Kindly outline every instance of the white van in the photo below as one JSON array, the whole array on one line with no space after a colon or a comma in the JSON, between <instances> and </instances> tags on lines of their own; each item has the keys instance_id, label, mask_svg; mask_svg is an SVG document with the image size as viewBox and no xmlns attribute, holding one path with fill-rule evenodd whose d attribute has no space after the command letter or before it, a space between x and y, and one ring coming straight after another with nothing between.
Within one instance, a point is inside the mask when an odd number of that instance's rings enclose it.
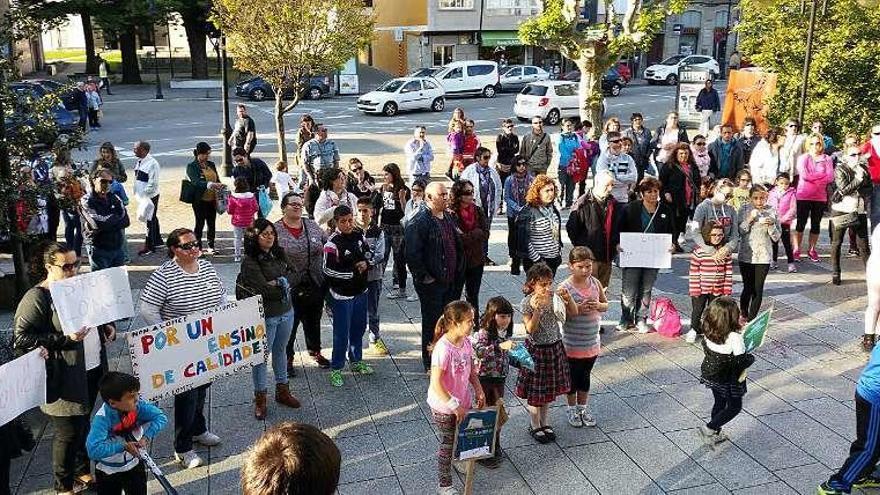
<instances>
[{"instance_id":1,"label":"white van","mask_svg":"<svg viewBox=\"0 0 880 495\"><path fill-rule=\"evenodd\" d=\"M495 61L472 60L455 62L446 65L432 76L444 87L447 96L478 95L488 98L494 98L500 90L500 80L498 66Z\"/></svg>"}]
</instances>

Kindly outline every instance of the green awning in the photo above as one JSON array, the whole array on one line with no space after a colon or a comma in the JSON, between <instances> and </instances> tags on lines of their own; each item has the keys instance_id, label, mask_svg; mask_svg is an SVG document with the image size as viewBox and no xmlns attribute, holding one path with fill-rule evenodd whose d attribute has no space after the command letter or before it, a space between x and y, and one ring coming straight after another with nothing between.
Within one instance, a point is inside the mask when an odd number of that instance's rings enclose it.
<instances>
[{"instance_id":1,"label":"green awning","mask_svg":"<svg viewBox=\"0 0 880 495\"><path fill-rule=\"evenodd\" d=\"M523 44L518 37L517 31L482 31L481 35L482 39L482 46L486 47L505 46L520 46Z\"/></svg>"}]
</instances>

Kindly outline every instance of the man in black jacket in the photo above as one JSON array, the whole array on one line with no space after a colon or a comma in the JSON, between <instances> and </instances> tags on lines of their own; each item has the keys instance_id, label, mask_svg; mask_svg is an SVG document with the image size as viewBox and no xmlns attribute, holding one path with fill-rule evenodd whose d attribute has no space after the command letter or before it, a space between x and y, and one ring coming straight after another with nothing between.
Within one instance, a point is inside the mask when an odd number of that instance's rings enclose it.
<instances>
[{"instance_id":1,"label":"man in black jacket","mask_svg":"<svg viewBox=\"0 0 880 495\"><path fill-rule=\"evenodd\" d=\"M234 166L232 172L233 179L242 178L246 179L248 183L250 192L257 196L261 187L265 188L268 193L269 184L272 177L272 173L264 161L250 156L244 148L235 148L232 152ZM257 214L259 218L263 218L262 210L258 209Z\"/></svg>"},{"instance_id":2,"label":"man in black jacket","mask_svg":"<svg viewBox=\"0 0 880 495\"><path fill-rule=\"evenodd\" d=\"M590 248L595 258L593 265L593 274L602 284L604 288L609 286L613 260L617 252L617 246L619 242L619 234L618 223L621 207L611 194L614 183L614 178L608 170L597 172L592 189L578 199L573 208L573 212L569 217L566 224L566 230L571 240L573 246L584 246Z\"/></svg>"},{"instance_id":3,"label":"man in black jacket","mask_svg":"<svg viewBox=\"0 0 880 495\"><path fill-rule=\"evenodd\" d=\"M458 298L455 293L456 281L463 275L464 259L461 239L457 231L455 221L447 211L448 192L444 184L432 181L425 189L425 203L427 207L420 210L407 224L404 231L405 257L414 281L415 289L419 296L421 310L422 352L423 364L426 372L430 370L431 364L428 346L433 340L434 328L446 304Z\"/></svg>"},{"instance_id":4,"label":"man in black jacket","mask_svg":"<svg viewBox=\"0 0 880 495\"><path fill-rule=\"evenodd\" d=\"M734 180L739 172L745 165L743 149L739 141L734 138L733 129L728 123L722 126L720 136L713 142L709 146L709 153L715 161L715 169L710 169L709 173L717 180L725 178Z\"/></svg>"},{"instance_id":5,"label":"man in black jacket","mask_svg":"<svg viewBox=\"0 0 880 495\"><path fill-rule=\"evenodd\" d=\"M125 258L126 241L123 230L130 225L130 220L121 199L116 195L110 192L110 186L113 181L112 173L106 169L99 169L92 180L92 191L81 199L82 206L81 213L84 234L91 248L90 263L93 271L123 265Z\"/></svg>"}]
</instances>

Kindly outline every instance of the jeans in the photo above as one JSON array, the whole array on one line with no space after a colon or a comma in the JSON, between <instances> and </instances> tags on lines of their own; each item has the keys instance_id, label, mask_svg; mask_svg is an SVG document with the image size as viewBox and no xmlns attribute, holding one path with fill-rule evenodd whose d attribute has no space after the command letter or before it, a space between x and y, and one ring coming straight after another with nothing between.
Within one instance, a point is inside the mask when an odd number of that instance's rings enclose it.
<instances>
[{"instance_id":1,"label":"jeans","mask_svg":"<svg viewBox=\"0 0 880 495\"><path fill-rule=\"evenodd\" d=\"M104 89L106 90L108 95L112 95L109 78L105 77L101 77L103 78L100 78L100 89Z\"/></svg>"},{"instance_id":2,"label":"jeans","mask_svg":"<svg viewBox=\"0 0 880 495\"><path fill-rule=\"evenodd\" d=\"M652 268L622 268L622 275L621 303L622 309L620 324L631 325L640 320L644 320L648 315L652 290L658 274L659 270Z\"/></svg>"},{"instance_id":3,"label":"jeans","mask_svg":"<svg viewBox=\"0 0 880 495\"><path fill-rule=\"evenodd\" d=\"M428 345L433 342L434 332L436 324L442 314L445 307L448 303L456 299L455 294L455 284L445 283L436 280L429 284L418 282L414 283L416 291L419 297L421 320L421 343L423 364L426 371L431 368L431 357L428 351Z\"/></svg>"},{"instance_id":4,"label":"jeans","mask_svg":"<svg viewBox=\"0 0 880 495\"><path fill-rule=\"evenodd\" d=\"M712 118L714 114L714 110L700 110L700 122L699 131L702 135L706 136L712 128Z\"/></svg>"},{"instance_id":5,"label":"jeans","mask_svg":"<svg viewBox=\"0 0 880 495\"><path fill-rule=\"evenodd\" d=\"M841 271L840 262L842 246L847 229L855 229L857 240L857 244L861 259L865 265L870 253L867 239L868 235L867 216L861 213L858 217L858 222L855 226L839 228L834 225L833 216L831 221L832 229L831 258L834 275L840 276Z\"/></svg>"},{"instance_id":6,"label":"jeans","mask_svg":"<svg viewBox=\"0 0 880 495\"><path fill-rule=\"evenodd\" d=\"M125 253L122 247L111 250L93 247L90 256L90 264L93 271L109 268L123 266L125 261Z\"/></svg>"},{"instance_id":7,"label":"jeans","mask_svg":"<svg viewBox=\"0 0 880 495\"><path fill-rule=\"evenodd\" d=\"M215 222L217 213L216 208L216 203L212 201L202 201L200 200L193 203L192 207L195 215L195 224L194 233L200 249L202 246L202 235L204 227L207 223L207 239L208 247L213 249L215 244Z\"/></svg>"},{"instance_id":8,"label":"jeans","mask_svg":"<svg viewBox=\"0 0 880 495\"><path fill-rule=\"evenodd\" d=\"M711 420L707 425L711 430L720 431L722 427L738 415L742 408L742 397L726 397L714 390L712 390L715 401L711 413Z\"/></svg>"},{"instance_id":9,"label":"jeans","mask_svg":"<svg viewBox=\"0 0 880 495\"><path fill-rule=\"evenodd\" d=\"M698 296L691 296L692 307L691 322L691 329L698 334L702 334L702 330L701 326L703 313L707 306L715 299L719 297L719 295L713 294L702 294Z\"/></svg>"},{"instance_id":10,"label":"jeans","mask_svg":"<svg viewBox=\"0 0 880 495\"><path fill-rule=\"evenodd\" d=\"M341 370L344 366L347 354L350 362L354 363L362 361L363 336L366 330L367 308L367 295L365 291L351 299L337 299L331 296L331 306L333 314L333 347L331 361L331 370Z\"/></svg>"},{"instance_id":11,"label":"jeans","mask_svg":"<svg viewBox=\"0 0 880 495\"><path fill-rule=\"evenodd\" d=\"M564 200L564 206L569 207L572 205L574 197L574 192L576 185L571 176L563 169L559 169L558 174Z\"/></svg>"},{"instance_id":12,"label":"jeans","mask_svg":"<svg viewBox=\"0 0 880 495\"><path fill-rule=\"evenodd\" d=\"M485 266L481 265L465 269L464 278L456 284L455 294L456 299L460 298L463 288L465 291L465 298L473 307L475 314L475 321L479 321L479 294Z\"/></svg>"},{"instance_id":13,"label":"jeans","mask_svg":"<svg viewBox=\"0 0 880 495\"><path fill-rule=\"evenodd\" d=\"M85 448L86 439L89 429L89 415L78 415L74 416L48 416L54 428L54 436L52 444L52 459L54 479L54 486L56 491L72 491L74 483L74 478L90 473L89 462Z\"/></svg>"},{"instance_id":14,"label":"jeans","mask_svg":"<svg viewBox=\"0 0 880 495\"><path fill-rule=\"evenodd\" d=\"M243 227L233 226L234 242L234 256L239 259L242 255L243 243L243 237L247 227Z\"/></svg>"},{"instance_id":15,"label":"jeans","mask_svg":"<svg viewBox=\"0 0 880 495\"><path fill-rule=\"evenodd\" d=\"M206 384L179 394L174 397L174 412L175 430L174 449L176 453L183 454L193 450L193 437L207 432L207 428L204 410L207 392L211 384Z\"/></svg>"},{"instance_id":16,"label":"jeans","mask_svg":"<svg viewBox=\"0 0 880 495\"><path fill-rule=\"evenodd\" d=\"M389 255L393 253L393 261L392 282L402 290L406 290L407 274L407 270L405 260L405 251L403 227L400 225L382 225L382 229L385 235L385 262L387 263L389 259Z\"/></svg>"},{"instance_id":17,"label":"jeans","mask_svg":"<svg viewBox=\"0 0 880 495\"><path fill-rule=\"evenodd\" d=\"M154 214L152 219L146 224L147 232L145 243L146 247L152 249L158 247L163 246L164 242L161 235L158 217L158 210L159 196L158 194L150 200L154 203Z\"/></svg>"},{"instance_id":18,"label":"jeans","mask_svg":"<svg viewBox=\"0 0 880 495\"><path fill-rule=\"evenodd\" d=\"M373 343L380 339L380 330L379 325L380 321L379 312L379 302L382 289L382 280L368 281L367 298L367 303L368 325L370 334L369 337L370 343Z\"/></svg>"},{"instance_id":19,"label":"jeans","mask_svg":"<svg viewBox=\"0 0 880 495\"><path fill-rule=\"evenodd\" d=\"M73 249L76 253L78 257L81 256L82 251L83 237L81 223L81 219L79 215L76 211L64 210L61 212L65 225L65 241L67 244L68 248Z\"/></svg>"},{"instance_id":20,"label":"jeans","mask_svg":"<svg viewBox=\"0 0 880 495\"><path fill-rule=\"evenodd\" d=\"M286 347L292 331L294 310L292 309L279 316L265 318L266 334L266 346L263 353L268 361L268 353L271 353L271 362L276 384L284 384L288 382L288 377L286 363ZM255 392L263 392L267 390L267 366L265 361L254 366L252 374Z\"/></svg>"},{"instance_id":21,"label":"jeans","mask_svg":"<svg viewBox=\"0 0 880 495\"><path fill-rule=\"evenodd\" d=\"M96 469L96 485L98 495L122 495L123 491L127 495L147 495L147 478L143 462L136 465L130 470L112 474L106 474L101 471Z\"/></svg>"}]
</instances>

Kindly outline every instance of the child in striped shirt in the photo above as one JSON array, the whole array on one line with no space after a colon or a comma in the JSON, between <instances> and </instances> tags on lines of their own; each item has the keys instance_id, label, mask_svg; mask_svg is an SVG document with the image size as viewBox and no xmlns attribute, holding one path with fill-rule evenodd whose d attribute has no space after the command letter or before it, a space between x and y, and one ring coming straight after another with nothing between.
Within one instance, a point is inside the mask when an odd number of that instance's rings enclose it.
<instances>
[{"instance_id":1,"label":"child in striped shirt","mask_svg":"<svg viewBox=\"0 0 880 495\"><path fill-rule=\"evenodd\" d=\"M588 407L591 372L600 352L600 334L601 313L608 311L608 304L603 286L599 280L592 276L593 254L589 248L579 246L572 249L569 255L570 276L559 287L566 291L574 302L577 309L576 314L568 313L562 328L563 341L570 371L571 391L567 394L568 414L568 421L571 426L578 428L585 426L596 427L596 422Z\"/></svg>"},{"instance_id":2,"label":"child in striped shirt","mask_svg":"<svg viewBox=\"0 0 880 495\"><path fill-rule=\"evenodd\" d=\"M701 232L705 247L697 243L692 253L689 271L689 293L692 302L691 329L686 336L687 342L695 342L698 335L702 335L701 324L703 312L709 303L720 296L729 296L732 292L733 271L732 266L732 258L728 256L719 256L718 251L725 245L724 238L724 226L718 222L709 222L703 228Z\"/></svg>"}]
</instances>

